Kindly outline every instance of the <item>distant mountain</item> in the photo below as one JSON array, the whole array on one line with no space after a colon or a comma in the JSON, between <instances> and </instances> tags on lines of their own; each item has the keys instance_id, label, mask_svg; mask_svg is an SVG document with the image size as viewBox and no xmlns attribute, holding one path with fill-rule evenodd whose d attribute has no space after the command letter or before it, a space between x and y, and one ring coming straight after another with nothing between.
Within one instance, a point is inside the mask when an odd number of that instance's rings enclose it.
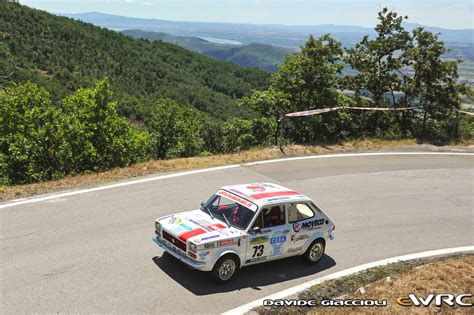
<instances>
[{"instance_id":1,"label":"distant mountain","mask_svg":"<svg viewBox=\"0 0 474 315\"><path fill-rule=\"evenodd\" d=\"M124 34L136 38L142 38L147 39L151 41L160 40L165 42L174 44L195 52L204 53L210 51L214 51L228 49L234 47L234 45L230 45L213 43L204 39L198 37L188 36L181 36L166 34L168 33L158 32L145 31L134 29L129 30L124 30L120 32Z\"/></svg>"},{"instance_id":2,"label":"distant mountain","mask_svg":"<svg viewBox=\"0 0 474 315\"><path fill-rule=\"evenodd\" d=\"M264 44L253 43L248 45L242 45L220 44L210 42L201 38L189 36L180 36L172 35L160 32L150 32L138 30L125 30L121 33L137 38L144 38L151 41L158 40L174 44L216 59L235 63L244 66L257 67L267 71L274 72L278 69L276 65L281 63L286 55L296 52L295 50Z\"/></svg>"},{"instance_id":3,"label":"distant mountain","mask_svg":"<svg viewBox=\"0 0 474 315\"><path fill-rule=\"evenodd\" d=\"M311 34L317 34L331 33L345 44L350 44L360 40L363 35L375 35L374 29L347 25L326 25L304 26L242 24L229 23L188 22L133 18L93 12L74 14L61 14L66 16L116 30L133 29L168 33L174 35L202 37L226 38L249 44L254 42L270 44L281 46L299 46ZM455 30L428 26L422 26L430 31L441 34L440 38L447 43L473 43L474 29ZM405 23L406 28L410 30L423 25L412 23Z\"/></svg>"},{"instance_id":4,"label":"distant mountain","mask_svg":"<svg viewBox=\"0 0 474 315\"><path fill-rule=\"evenodd\" d=\"M289 49L282 48L266 44L253 43L248 45L226 49L205 52L206 55L217 59L232 62L240 65L256 67L272 72L278 71L277 65L281 64L285 56L295 52Z\"/></svg>"},{"instance_id":5,"label":"distant mountain","mask_svg":"<svg viewBox=\"0 0 474 315\"><path fill-rule=\"evenodd\" d=\"M224 119L235 116L250 115L246 110L238 105L238 99L251 93L253 89L265 87L268 82L269 74L258 69L243 67L226 62L218 61L174 45L159 41L151 42L135 39L117 32L27 7L16 3L0 1L0 75L13 74L7 79L0 77L0 86L8 85L10 80L17 82L32 81L47 89L58 99L81 86L90 86L107 76L124 115L137 116L144 111L144 106L154 106L153 100L164 97L172 99L181 104L191 105L215 118Z\"/></svg>"}]
</instances>

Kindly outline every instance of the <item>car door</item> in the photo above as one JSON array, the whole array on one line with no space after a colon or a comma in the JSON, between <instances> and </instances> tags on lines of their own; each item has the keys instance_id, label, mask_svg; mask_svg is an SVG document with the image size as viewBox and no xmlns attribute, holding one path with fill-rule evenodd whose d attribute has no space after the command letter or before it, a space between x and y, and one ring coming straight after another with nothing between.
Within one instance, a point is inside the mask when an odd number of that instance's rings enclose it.
<instances>
[{"instance_id":1,"label":"car door","mask_svg":"<svg viewBox=\"0 0 474 315\"><path fill-rule=\"evenodd\" d=\"M277 259L287 255L287 244L290 231L286 217L286 207L282 204L264 206L259 213L250 231L246 255L246 264L249 264L269 260Z\"/></svg>"},{"instance_id":2,"label":"car door","mask_svg":"<svg viewBox=\"0 0 474 315\"><path fill-rule=\"evenodd\" d=\"M290 227L288 247L288 251L289 255L294 255L301 254L305 244L312 234L323 225L325 221L324 217L320 212L313 208L311 204L307 202L296 202L287 204L288 223Z\"/></svg>"}]
</instances>

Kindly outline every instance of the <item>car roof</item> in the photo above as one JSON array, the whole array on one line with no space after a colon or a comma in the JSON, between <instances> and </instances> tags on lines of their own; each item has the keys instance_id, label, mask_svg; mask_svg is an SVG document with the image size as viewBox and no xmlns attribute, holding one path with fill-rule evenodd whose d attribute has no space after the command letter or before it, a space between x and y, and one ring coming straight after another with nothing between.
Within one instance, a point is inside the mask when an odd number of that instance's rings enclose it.
<instances>
[{"instance_id":1,"label":"car roof","mask_svg":"<svg viewBox=\"0 0 474 315\"><path fill-rule=\"evenodd\" d=\"M277 184L271 183L250 183L248 184L243 184L227 186L222 187L222 189L237 195L250 201L260 206L270 203L283 201L300 200L306 200L311 199L306 196L296 191Z\"/></svg>"}]
</instances>

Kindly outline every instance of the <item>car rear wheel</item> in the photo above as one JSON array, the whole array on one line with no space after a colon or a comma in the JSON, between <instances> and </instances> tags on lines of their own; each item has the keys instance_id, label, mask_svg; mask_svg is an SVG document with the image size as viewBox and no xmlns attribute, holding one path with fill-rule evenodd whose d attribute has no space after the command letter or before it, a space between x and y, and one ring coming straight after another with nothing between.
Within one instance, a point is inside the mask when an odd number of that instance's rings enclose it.
<instances>
[{"instance_id":1,"label":"car rear wheel","mask_svg":"<svg viewBox=\"0 0 474 315\"><path fill-rule=\"evenodd\" d=\"M310 245L304 255L305 258L307 262L311 264L315 264L319 262L322 258L324 255L325 248L325 244L323 240L321 239L317 239Z\"/></svg>"},{"instance_id":2,"label":"car rear wheel","mask_svg":"<svg viewBox=\"0 0 474 315\"><path fill-rule=\"evenodd\" d=\"M238 267L238 262L236 258L231 255L226 255L218 260L215 265L212 271L213 276L215 280L219 283L224 283L230 281L233 277L237 271Z\"/></svg>"}]
</instances>

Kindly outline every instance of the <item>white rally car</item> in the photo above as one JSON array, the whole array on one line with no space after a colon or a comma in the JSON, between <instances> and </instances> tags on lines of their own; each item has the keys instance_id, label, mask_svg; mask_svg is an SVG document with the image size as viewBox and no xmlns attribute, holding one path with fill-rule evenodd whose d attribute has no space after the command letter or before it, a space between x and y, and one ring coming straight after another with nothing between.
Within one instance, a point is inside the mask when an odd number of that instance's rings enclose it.
<instances>
[{"instance_id":1,"label":"white rally car","mask_svg":"<svg viewBox=\"0 0 474 315\"><path fill-rule=\"evenodd\" d=\"M327 240L334 238L333 232L336 227L329 217L307 196L279 185L267 183L257 183L222 187L208 201L201 204L201 208L159 218L155 221L155 235L154 242L170 254L194 269L205 271L211 271L218 282L225 282L231 279L238 269L244 266L297 255L303 255L309 263L317 263L323 256Z\"/></svg>"}]
</instances>

